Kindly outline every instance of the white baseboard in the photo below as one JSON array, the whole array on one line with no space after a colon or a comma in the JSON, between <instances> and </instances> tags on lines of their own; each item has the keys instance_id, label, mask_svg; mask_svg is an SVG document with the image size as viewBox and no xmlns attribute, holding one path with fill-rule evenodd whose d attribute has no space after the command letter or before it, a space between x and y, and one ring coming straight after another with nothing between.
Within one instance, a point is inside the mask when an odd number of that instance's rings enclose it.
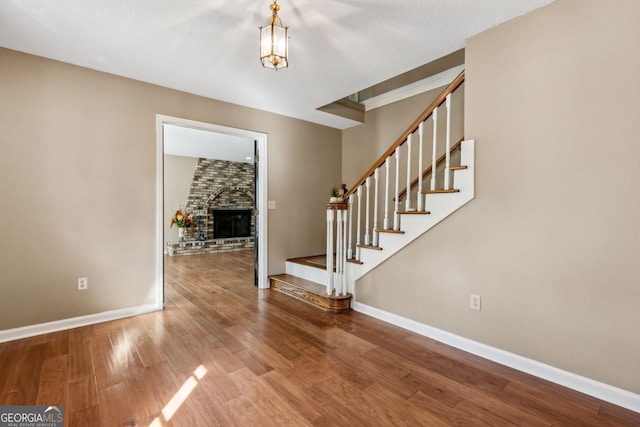
<instances>
[{"instance_id":1,"label":"white baseboard","mask_svg":"<svg viewBox=\"0 0 640 427\"><path fill-rule=\"evenodd\" d=\"M133 316L163 309L155 304L145 305L114 310L50 322L22 327L0 331L0 343L25 338L48 333L80 327L94 324Z\"/></svg>"},{"instance_id":2,"label":"white baseboard","mask_svg":"<svg viewBox=\"0 0 640 427\"><path fill-rule=\"evenodd\" d=\"M351 306L354 310L457 348L484 358L518 370L552 382L625 408L640 413L640 395L635 393L600 382L512 353L471 340L379 309L354 301Z\"/></svg>"}]
</instances>

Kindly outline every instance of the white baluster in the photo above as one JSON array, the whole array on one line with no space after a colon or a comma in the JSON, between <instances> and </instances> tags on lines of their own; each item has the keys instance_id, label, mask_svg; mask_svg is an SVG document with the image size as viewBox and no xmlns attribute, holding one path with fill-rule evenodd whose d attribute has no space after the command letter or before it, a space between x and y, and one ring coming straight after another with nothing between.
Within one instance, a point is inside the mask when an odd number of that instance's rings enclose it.
<instances>
[{"instance_id":1,"label":"white baluster","mask_svg":"<svg viewBox=\"0 0 640 427\"><path fill-rule=\"evenodd\" d=\"M445 154L446 156L444 174L444 188L448 190L451 189L450 184L450 149L451 143L450 139L451 135L451 94L448 94L446 98L447 115L446 132L446 149Z\"/></svg>"},{"instance_id":2,"label":"white baluster","mask_svg":"<svg viewBox=\"0 0 640 427\"><path fill-rule=\"evenodd\" d=\"M373 239L373 245L378 247L378 233L376 230L378 222L378 184L379 168L377 168L374 173L373 178L374 176L374 215L372 231Z\"/></svg>"},{"instance_id":3,"label":"white baluster","mask_svg":"<svg viewBox=\"0 0 640 427\"><path fill-rule=\"evenodd\" d=\"M389 228L389 217L388 213L389 209L389 188L390 166L390 160L388 157L385 161L385 168L386 172L385 173L386 177L385 192L384 215L383 225L383 229L388 230Z\"/></svg>"},{"instance_id":4,"label":"white baluster","mask_svg":"<svg viewBox=\"0 0 640 427\"><path fill-rule=\"evenodd\" d=\"M418 177L417 202L417 211L423 211L423 197L422 193L423 187L423 180L422 176L423 168L423 126L424 122L421 122L418 129L419 133L419 154Z\"/></svg>"},{"instance_id":5,"label":"white baluster","mask_svg":"<svg viewBox=\"0 0 640 427\"><path fill-rule=\"evenodd\" d=\"M343 239L343 255L341 259L342 266L341 269L341 295L346 295L347 291L346 270L346 258L343 256L346 252L346 239ZM347 211L344 211L343 216L343 222L342 226L346 233L347 227Z\"/></svg>"},{"instance_id":6,"label":"white baluster","mask_svg":"<svg viewBox=\"0 0 640 427\"><path fill-rule=\"evenodd\" d=\"M333 288L333 232L334 210L330 208L327 211L327 242L326 261L327 281L326 285L327 291L327 295L331 295Z\"/></svg>"},{"instance_id":7,"label":"white baluster","mask_svg":"<svg viewBox=\"0 0 640 427\"><path fill-rule=\"evenodd\" d=\"M438 112L438 107L435 107L433 114L433 137L432 152L431 175L431 183L430 188L432 191L436 189L436 172L437 150L437 134Z\"/></svg>"},{"instance_id":8,"label":"white baluster","mask_svg":"<svg viewBox=\"0 0 640 427\"><path fill-rule=\"evenodd\" d=\"M335 265L334 284L334 288L337 296L339 294L341 286L342 263L343 233L343 223L342 219L343 215L343 210L337 210L336 214L337 218L336 225L336 252Z\"/></svg>"},{"instance_id":9,"label":"white baluster","mask_svg":"<svg viewBox=\"0 0 640 427\"><path fill-rule=\"evenodd\" d=\"M353 201L356 195L352 194L353 197L349 197L349 208L348 213L349 211L348 230L348 244L347 257L350 259L354 258L353 257L352 242L352 226L353 220L352 222L353 210Z\"/></svg>"},{"instance_id":10,"label":"white baluster","mask_svg":"<svg viewBox=\"0 0 640 427\"><path fill-rule=\"evenodd\" d=\"M411 208L411 196L410 198L411 190L410 188L411 184L411 169L412 147L412 134L409 134L407 141L407 152L408 150L407 159L407 167L406 182L405 205L405 210L410 212Z\"/></svg>"},{"instance_id":11,"label":"white baluster","mask_svg":"<svg viewBox=\"0 0 640 427\"><path fill-rule=\"evenodd\" d=\"M356 259L360 262L361 250L360 246L361 242L360 237L361 236L360 232L361 228L361 220L362 216L361 212L362 186L360 186L357 191L358 201L357 219L356 238Z\"/></svg>"},{"instance_id":12,"label":"white baluster","mask_svg":"<svg viewBox=\"0 0 640 427\"><path fill-rule=\"evenodd\" d=\"M364 241L365 245L370 245L370 236L369 232L370 224L370 177L368 177L365 182L366 188L366 199L365 222L365 232Z\"/></svg>"},{"instance_id":13,"label":"white baluster","mask_svg":"<svg viewBox=\"0 0 640 427\"><path fill-rule=\"evenodd\" d=\"M394 209L394 230L399 230L399 216L398 212L399 208L399 180L400 158L400 146L396 150L396 161L395 184L395 197L394 202L395 200Z\"/></svg>"}]
</instances>

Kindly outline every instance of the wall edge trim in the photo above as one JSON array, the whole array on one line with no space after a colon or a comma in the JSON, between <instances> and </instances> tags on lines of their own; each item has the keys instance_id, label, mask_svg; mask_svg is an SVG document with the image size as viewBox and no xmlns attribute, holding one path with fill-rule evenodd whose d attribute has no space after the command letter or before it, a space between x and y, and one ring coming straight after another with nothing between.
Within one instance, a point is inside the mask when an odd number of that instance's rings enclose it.
<instances>
[{"instance_id":1,"label":"wall edge trim","mask_svg":"<svg viewBox=\"0 0 640 427\"><path fill-rule=\"evenodd\" d=\"M368 305L354 301L352 305L353 310L373 317L478 356L569 388L624 408L640 413L640 395L632 392L567 371L494 347L403 317Z\"/></svg>"},{"instance_id":2,"label":"wall edge trim","mask_svg":"<svg viewBox=\"0 0 640 427\"><path fill-rule=\"evenodd\" d=\"M75 317L10 329L0 331L0 343L31 337L43 334L55 332L125 318L156 311L162 310L162 307L155 304L148 304L120 309L112 310L99 313Z\"/></svg>"}]
</instances>

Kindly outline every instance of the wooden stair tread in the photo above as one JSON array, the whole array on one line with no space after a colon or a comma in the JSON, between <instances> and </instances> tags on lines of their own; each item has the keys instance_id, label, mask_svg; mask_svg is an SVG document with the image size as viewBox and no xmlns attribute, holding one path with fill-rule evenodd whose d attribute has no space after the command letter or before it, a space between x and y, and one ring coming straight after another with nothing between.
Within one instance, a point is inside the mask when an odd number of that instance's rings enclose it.
<instances>
[{"instance_id":1,"label":"wooden stair tread","mask_svg":"<svg viewBox=\"0 0 640 427\"><path fill-rule=\"evenodd\" d=\"M357 247L365 249L380 250L382 250L382 247L378 246L361 244L358 244Z\"/></svg>"},{"instance_id":2,"label":"wooden stair tread","mask_svg":"<svg viewBox=\"0 0 640 427\"><path fill-rule=\"evenodd\" d=\"M319 283L288 274L273 275L269 278L280 282L284 282L294 286L298 287L307 291L321 295L326 294L326 286ZM327 295L327 297L333 297L328 295Z\"/></svg>"},{"instance_id":3,"label":"wooden stair tread","mask_svg":"<svg viewBox=\"0 0 640 427\"><path fill-rule=\"evenodd\" d=\"M363 262L358 260L354 258L347 258L347 262L361 265L365 264Z\"/></svg>"},{"instance_id":4,"label":"wooden stair tread","mask_svg":"<svg viewBox=\"0 0 640 427\"><path fill-rule=\"evenodd\" d=\"M385 233L400 234L404 234L404 231L400 230L386 229L376 229L375 231L379 233Z\"/></svg>"},{"instance_id":5,"label":"wooden stair tread","mask_svg":"<svg viewBox=\"0 0 640 427\"><path fill-rule=\"evenodd\" d=\"M460 170L464 170L468 168L469 167L465 165L461 165L459 166L453 166L449 168L451 171Z\"/></svg>"},{"instance_id":6,"label":"wooden stair tread","mask_svg":"<svg viewBox=\"0 0 640 427\"><path fill-rule=\"evenodd\" d=\"M321 254L323 255L318 255L288 259L287 258L287 262L290 262L315 268L326 270L326 254Z\"/></svg>"},{"instance_id":7,"label":"wooden stair tread","mask_svg":"<svg viewBox=\"0 0 640 427\"><path fill-rule=\"evenodd\" d=\"M398 211L397 213L400 215L428 215L432 213L429 211Z\"/></svg>"},{"instance_id":8,"label":"wooden stair tread","mask_svg":"<svg viewBox=\"0 0 640 427\"><path fill-rule=\"evenodd\" d=\"M433 194L452 193L456 193L461 191L458 189L448 189L450 190L444 189L439 189L437 190L425 190L420 193L425 194Z\"/></svg>"},{"instance_id":9,"label":"wooden stair tread","mask_svg":"<svg viewBox=\"0 0 640 427\"><path fill-rule=\"evenodd\" d=\"M338 313L346 312L350 310L350 303L352 296L351 294L341 295L326 295L326 286L319 283L288 274L281 274L269 276L271 288L276 291L283 293L329 312Z\"/></svg>"}]
</instances>

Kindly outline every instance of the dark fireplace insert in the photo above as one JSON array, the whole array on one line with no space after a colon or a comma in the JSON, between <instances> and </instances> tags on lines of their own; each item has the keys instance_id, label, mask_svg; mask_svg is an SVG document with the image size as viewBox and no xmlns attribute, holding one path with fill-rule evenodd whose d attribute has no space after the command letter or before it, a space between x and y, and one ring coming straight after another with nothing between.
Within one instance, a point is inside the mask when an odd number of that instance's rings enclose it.
<instances>
[{"instance_id":1,"label":"dark fireplace insert","mask_svg":"<svg viewBox=\"0 0 640 427\"><path fill-rule=\"evenodd\" d=\"M251 222L252 210L233 210L213 209L213 226L214 232L213 236L215 239L222 238L245 237L249 237L251 234Z\"/></svg>"}]
</instances>

